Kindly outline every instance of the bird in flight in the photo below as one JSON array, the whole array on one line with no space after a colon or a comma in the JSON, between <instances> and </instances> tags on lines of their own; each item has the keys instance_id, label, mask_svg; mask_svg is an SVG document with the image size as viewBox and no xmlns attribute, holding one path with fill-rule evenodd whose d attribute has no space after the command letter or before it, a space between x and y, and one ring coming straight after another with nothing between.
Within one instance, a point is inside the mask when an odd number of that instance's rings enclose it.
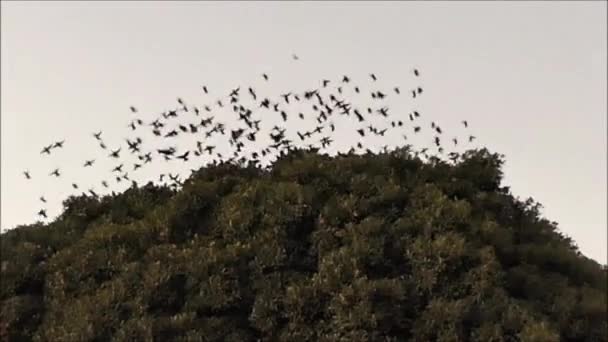
<instances>
[{"instance_id":1,"label":"bird in flight","mask_svg":"<svg viewBox=\"0 0 608 342\"><path fill-rule=\"evenodd\" d=\"M53 148L61 148L63 147L63 143L66 141L64 140L56 142L55 142L53 146Z\"/></svg>"},{"instance_id":2,"label":"bird in flight","mask_svg":"<svg viewBox=\"0 0 608 342\"><path fill-rule=\"evenodd\" d=\"M119 153L121 150L121 148L117 149L119 150L112 151L110 155L108 156L115 158L119 158Z\"/></svg>"},{"instance_id":3,"label":"bird in flight","mask_svg":"<svg viewBox=\"0 0 608 342\"><path fill-rule=\"evenodd\" d=\"M101 137L102 131L100 131L96 133L93 133L93 135L97 141L98 140L101 141Z\"/></svg>"},{"instance_id":4,"label":"bird in flight","mask_svg":"<svg viewBox=\"0 0 608 342\"><path fill-rule=\"evenodd\" d=\"M416 69L413 70L415 76L419 76L419 71Z\"/></svg>"},{"instance_id":5,"label":"bird in flight","mask_svg":"<svg viewBox=\"0 0 608 342\"><path fill-rule=\"evenodd\" d=\"M54 169L56 170L52 170L54 171L49 174L49 175L53 175L57 177L59 177L60 176L59 169Z\"/></svg>"},{"instance_id":6,"label":"bird in flight","mask_svg":"<svg viewBox=\"0 0 608 342\"><path fill-rule=\"evenodd\" d=\"M372 73L371 75L370 73L370 77L371 77L373 81L376 81L377 79L376 75Z\"/></svg>"},{"instance_id":7,"label":"bird in flight","mask_svg":"<svg viewBox=\"0 0 608 342\"><path fill-rule=\"evenodd\" d=\"M45 196L41 196L40 199L41 202L46 203L47 202L45 198L43 197Z\"/></svg>"},{"instance_id":8,"label":"bird in flight","mask_svg":"<svg viewBox=\"0 0 608 342\"><path fill-rule=\"evenodd\" d=\"M186 161L188 161L188 156L190 152L191 151L186 151L185 153L176 157L176 158L181 159L185 162Z\"/></svg>"},{"instance_id":9,"label":"bird in flight","mask_svg":"<svg viewBox=\"0 0 608 342\"><path fill-rule=\"evenodd\" d=\"M134 113L137 113L137 109L133 106L130 106L130 110Z\"/></svg>"},{"instance_id":10,"label":"bird in flight","mask_svg":"<svg viewBox=\"0 0 608 342\"><path fill-rule=\"evenodd\" d=\"M462 121L462 122L465 128L469 127L468 126L468 122L465 120Z\"/></svg>"},{"instance_id":11,"label":"bird in flight","mask_svg":"<svg viewBox=\"0 0 608 342\"><path fill-rule=\"evenodd\" d=\"M292 58L295 60L299 60L299 58L296 54L292 54Z\"/></svg>"},{"instance_id":12,"label":"bird in flight","mask_svg":"<svg viewBox=\"0 0 608 342\"><path fill-rule=\"evenodd\" d=\"M85 167L92 166L95 160L86 160L84 166Z\"/></svg>"},{"instance_id":13,"label":"bird in flight","mask_svg":"<svg viewBox=\"0 0 608 342\"><path fill-rule=\"evenodd\" d=\"M25 170L27 171L24 171L23 173L27 179L31 179L31 177L29 171Z\"/></svg>"},{"instance_id":14,"label":"bird in flight","mask_svg":"<svg viewBox=\"0 0 608 342\"><path fill-rule=\"evenodd\" d=\"M38 213L38 215L43 217L46 218L47 218L46 210L45 209L41 209Z\"/></svg>"},{"instance_id":15,"label":"bird in flight","mask_svg":"<svg viewBox=\"0 0 608 342\"><path fill-rule=\"evenodd\" d=\"M47 146L42 149L41 154L45 153L50 154L50 151L52 147L53 149L53 144Z\"/></svg>"}]
</instances>

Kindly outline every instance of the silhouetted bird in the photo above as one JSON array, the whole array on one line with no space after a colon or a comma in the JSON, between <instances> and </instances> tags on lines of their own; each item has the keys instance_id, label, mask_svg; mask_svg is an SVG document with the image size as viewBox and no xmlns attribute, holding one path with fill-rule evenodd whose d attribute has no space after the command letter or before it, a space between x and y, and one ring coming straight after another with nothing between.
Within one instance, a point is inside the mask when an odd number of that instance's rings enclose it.
<instances>
[{"instance_id":1,"label":"silhouetted bird","mask_svg":"<svg viewBox=\"0 0 608 342\"><path fill-rule=\"evenodd\" d=\"M176 158L181 159L184 161L188 161L188 156L190 152L191 151L186 151L185 153L176 157Z\"/></svg>"},{"instance_id":2,"label":"silhouetted bird","mask_svg":"<svg viewBox=\"0 0 608 342\"><path fill-rule=\"evenodd\" d=\"M41 202L46 203L47 202L45 198L42 196L41 195L40 200Z\"/></svg>"},{"instance_id":3,"label":"silhouetted bird","mask_svg":"<svg viewBox=\"0 0 608 342\"><path fill-rule=\"evenodd\" d=\"M64 140L56 142L55 142L53 146L53 148L61 148L63 147L63 143L66 141Z\"/></svg>"},{"instance_id":4,"label":"silhouetted bird","mask_svg":"<svg viewBox=\"0 0 608 342\"><path fill-rule=\"evenodd\" d=\"M134 113L138 112L137 111L137 110L134 106L130 106L130 110Z\"/></svg>"},{"instance_id":5,"label":"silhouetted bird","mask_svg":"<svg viewBox=\"0 0 608 342\"><path fill-rule=\"evenodd\" d=\"M269 78L267 74L262 74L263 77L267 82Z\"/></svg>"},{"instance_id":6,"label":"silhouetted bird","mask_svg":"<svg viewBox=\"0 0 608 342\"><path fill-rule=\"evenodd\" d=\"M51 145L47 146L42 149L41 154L45 153L50 154L51 147L52 149L53 147L52 143Z\"/></svg>"},{"instance_id":7,"label":"silhouetted bird","mask_svg":"<svg viewBox=\"0 0 608 342\"><path fill-rule=\"evenodd\" d=\"M46 218L47 218L46 210L45 209L41 209L38 213L38 215L43 217Z\"/></svg>"},{"instance_id":8,"label":"silhouetted bird","mask_svg":"<svg viewBox=\"0 0 608 342\"><path fill-rule=\"evenodd\" d=\"M25 175L26 179L31 179L31 177L29 171L24 171L23 174Z\"/></svg>"},{"instance_id":9,"label":"silhouetted bird","mask_svg":"<svg viewBox=\"0 0 608 342\"><path fill-rule=\"evenodd\" d=\"M115 158L119 158L119 153L121 150L121 148L118 148L120 149L111 152L109 156L110 157Z\"/></svg>"},{"instance_id":10,"label":"silhouetted bird","mask_svg":"<svg viewBox=\"0 0 608 342\"><path fill-rule=\"evenodd\" d=\"M86 160L84 166L85 167L92 166L95 160Z\"/></svg>"},{"instance_id":11,"label":"silhouetted bird","mask_svg":"<svg viewBox=\"0 0 608 342\"><path fill-rule=\"evenodd\" d=\"M415 76L419 76L419 71L416 69L413 70Z\"/></svg>"},{"instance_id":12,"label":"silhouetted bird","mask_svg":"<svg viewBox=\"0 0 608 342\"><path fill-rule=\"evenodd\" d=\"M371 77L373 81L376 81L377 79L375 75L376 74L371 73L373 74L370 74Z\"/></svg>"},{"instance_id":13,"label":"silhouetted bird","mask_svg":"<svg viewBox=\"0 0 608 342\"><path fill-rule=\"evenodd\" d=\"M468 126L468 122L465 120L462 121L462 122L465 128L469 127Z\"/></svg>"},{"instance_id":14,"label":"silhouetted bird","mask_svg":"<svg viewBox=\"0 0 608 342\"><path fill-rule=\"evenodd\" d=\"M250 86L248 90L249 92L255 101L257 98L256 93L254 91Z\"/></svg>"},{"instance_id":15,"label":"silhouetted bird","mask_svg":"<svg viewBox=\"0 0 608 342\"><path fill-rule=\"evenodd\" d=\"M53 175L57 177L59 177L60 176L59 169L55 169L54 171L49 174L49 175Z\"/></svg>"}]
</instances>

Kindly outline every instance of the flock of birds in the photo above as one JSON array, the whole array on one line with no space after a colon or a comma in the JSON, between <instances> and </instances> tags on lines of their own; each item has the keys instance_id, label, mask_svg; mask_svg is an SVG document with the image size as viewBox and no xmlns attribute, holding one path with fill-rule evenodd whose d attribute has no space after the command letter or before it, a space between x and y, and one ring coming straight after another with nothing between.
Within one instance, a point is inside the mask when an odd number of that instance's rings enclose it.
<instances>
[{"instance_id":1,"label":"flock of birds","mask_svg":"<svg viewBox=\"0 0 608 342\"><path fill-rule=\"evenodd\" d=\"M402 136L398 139L407 140L409 134L419 134L423 128L420 111L414 110L404 115L393 113L382 101L388 97L410 95L414 100L423 94L422 86L415 86L406 92L395 86L388 91L376 89L365 90L354 84L349 76L345 75L339 80L322 79L318 87L300 92L289 91L273 99L260 94L252 87L238 87L200 107L188 105L182 98L177 98L177 106L148 120L142 117L136 107L131 106L128 127L135 136L125 137L125 145L109 148L104 140L102 131L92 132L91 137L105 153L101 157L113 159L115 166L110 171L111 177L101 180L100 185L109 190L111 179L118 183L132 181L129 175L152 164L153 160L176 161L187 163L204 157L209 164L232 163L262 167L267 159L272 166L272 161L296 147L324 151L335 142L333 136L339 133L342 137L346 132L336 130L340 119L351 120L360 141L349 148L348 153L373 153L362 141L372 135L384 140L388 131L396 131ZM443 139L445 133L437 123L431 121L430 128L433 135L432 145L415 152L428 158L435 148L438 155L445 155ZM183 185L179 174L160 173L157 180L175 188ZM230 127L218 118L220 110L231 110L235 116L239 127ZM345 99L347 90L351 93L370 96L363 107ZM60 140L43 147L40 154L47 156L64 147L65 140ZM314 128L295 130L295 135L289 136L286 123L293 120L302 121L296 125L301 128L307 123L314 123ZM275 124L265 135L260 127L263 116L267 121L269 111L275 114ZM146 144L141 136L143 130L170 146ZM211 141L213 137L227 138L231 151L223 154L218 150L220 143ZM175 144L185 136L189 136L195 140L193 146L179 150ZM82 168L95 168L98 157L82 160ZM55 168L45 176L59 178L63 176L60 168ZM99 197L94 187L90 187L81 194ZM377 85L378 77L373 73L368 75L372 86ZM210 91L206 86L201 86L202 96L210 97ZM467 134L462 141L470 143L474 141L475 136ZM446 138L455 146L461 141L455 136ZM47 218L47 211L44 207L37 212L40 217ZM454 161L459 155L455 151L446 155ZM22 173L29 180L34 176L28 169ZM261 74L262 82L270 82L269 74ZM82 191L77 183L71 183L72 188L78 192ZM418 79L420 72L413 68L412 73ZM468 128L468 121L461 120L462 127ZM129 163L125 158L125 154L135 159ZM298 104L301 110L292 110L294 104ZM46 197L40 196L40 202L47 203ZM379 125L372 122L378 119L384 122ZM264 135L268 138L266 144L262 143ZM387 151L389 145L384 145L382 150Z\"/></svg>"}]
</instances>

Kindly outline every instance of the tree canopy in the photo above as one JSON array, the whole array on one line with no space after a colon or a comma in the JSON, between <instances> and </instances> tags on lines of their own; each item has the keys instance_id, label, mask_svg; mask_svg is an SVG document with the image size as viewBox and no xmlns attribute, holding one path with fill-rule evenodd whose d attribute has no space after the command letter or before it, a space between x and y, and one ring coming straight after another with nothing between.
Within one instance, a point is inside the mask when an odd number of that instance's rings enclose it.
<instances>
[{"instance_id":1,"label":"tree canopy","mask_svg":"<svg viewBox=\"0 0 608 342\"><path fill-rule=\"evenodd\" d=\"M206 167L192 174L179 191L150 184L100 198L85 196L67 198L63 212L54 222L17 227L0 235L1 258L0 297L0 341L482 341L602 341L608 336L607 309L607 268L582 255L573 241L558 230L557 224L540 216L540 203L516 198L501 183L503 158L484 149L467 151L455 164L439 160L423 161L406 148L380 154L329 156L303 150L292 151L267 170L226 164Z\"/></svg>"}]
</instances>

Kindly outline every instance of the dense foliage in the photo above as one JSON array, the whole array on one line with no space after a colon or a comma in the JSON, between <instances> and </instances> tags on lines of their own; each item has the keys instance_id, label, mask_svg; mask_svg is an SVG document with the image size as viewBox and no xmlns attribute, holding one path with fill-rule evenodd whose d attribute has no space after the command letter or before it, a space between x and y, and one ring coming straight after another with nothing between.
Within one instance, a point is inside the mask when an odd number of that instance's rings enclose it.
<instances>
[{"instance_id":1,"label":"dense foliage","mask_svg":"<svg viewBox=\"0 0 608 342\"><path fill-rule=\"evenodd\" d=\"M607 268L581 255L571 239L558 232L556 224L540 217L538 203L516 200L501 183L502 157L484 150L467 152L455 165L438 160L423 162L404 148L390 153L331 157L303 151L293 152L266 170L225 165L204 168L193 174L179 191L156 186L132 187L124 193L101 198L73 197L64 202L65 212L52 223L18 227L1 235L0 335L9 341L410 341L605 341L608 332L606 300Z\"/></svg>"}]
</instances>

